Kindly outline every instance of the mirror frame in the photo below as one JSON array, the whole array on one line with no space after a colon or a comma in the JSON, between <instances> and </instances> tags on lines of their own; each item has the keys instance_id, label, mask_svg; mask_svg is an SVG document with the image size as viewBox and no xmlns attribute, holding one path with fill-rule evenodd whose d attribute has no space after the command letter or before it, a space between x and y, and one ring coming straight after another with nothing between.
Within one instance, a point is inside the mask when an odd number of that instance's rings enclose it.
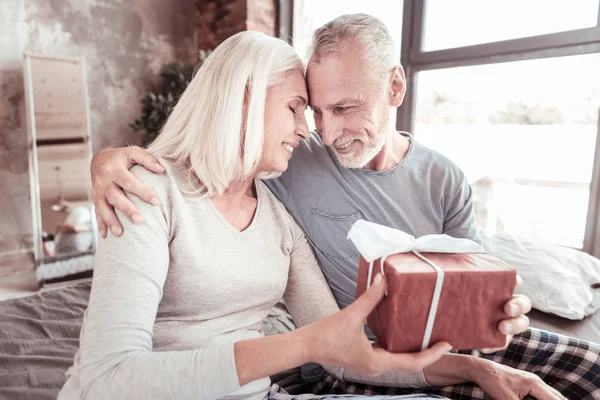
<instances>
[{"instance_id":1,"label":"mirror frame","mask_svg":"<svg viewBox=\"0 0 600 400\"><path fill-rule=\"evenodd\" d=\"M43 251L42 222L42 215L40 195L40 189L35 111L31 59L42 59L79 64L83 87L83 99L86 112L85 119L85 130L84 143L88 152L88 168L91 163L93 156L93 152L91 144L91 126L86 64L84 57L73 57L53 56L24 52L24 75L25 97L26 120L28 136L29 169L33 236L38 235L33 240L33 248L35 268L47 262L53 262L53 258L60 259L95 253L98 239L97 220L91 217L92 231L92 247L90 251L73 253L55 256L45 256ZM91 194L91 181L87 188L87 193L90 204L90 210L93 211L93 204Z\"/></svg>"}]
</instances>

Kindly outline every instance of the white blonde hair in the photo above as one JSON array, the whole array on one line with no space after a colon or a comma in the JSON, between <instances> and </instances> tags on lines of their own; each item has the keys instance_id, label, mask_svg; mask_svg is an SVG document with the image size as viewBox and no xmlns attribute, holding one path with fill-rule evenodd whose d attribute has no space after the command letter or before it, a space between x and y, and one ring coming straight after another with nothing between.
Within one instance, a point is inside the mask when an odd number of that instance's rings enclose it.
<instances>
[{"instance_id":1,"label":"white blonde hair","mask_svg":"<svg viewBox=\"0 0 600 400\"><path fill-rule=\"evenodd\" d=\"M284 41L259 32L245 31L232 36L219 45L210 55L198 70L171 113L157 138L148 149L154 155L176 163L186 163L192 182L196 180L195 191L205 196L220 195L235 181L244 181L256 175L263 149L265 109L267 89L280 83L294 71L304 72L303 63L293 49Z\"/></svg>"},{"instance_id":2,"label":"white blonde hair","mask_svg":"<svg viewBox=\"0 0 600 400\"><path fill-rule=\"evenodd\" d=\"M316 30L313 36L312 45L309 53L310 61L318 63L327 56L345 51L347 46L353 42L357 42L363 50L363 61L369 66L368 70L372 71L377 78L383 78L389 80L389 72L395 67L400 65L400 58L388 29L384 23L377 18L367 14L357 13L359 14L346 14L338 17Z\"/></svg>"}]
</instances>

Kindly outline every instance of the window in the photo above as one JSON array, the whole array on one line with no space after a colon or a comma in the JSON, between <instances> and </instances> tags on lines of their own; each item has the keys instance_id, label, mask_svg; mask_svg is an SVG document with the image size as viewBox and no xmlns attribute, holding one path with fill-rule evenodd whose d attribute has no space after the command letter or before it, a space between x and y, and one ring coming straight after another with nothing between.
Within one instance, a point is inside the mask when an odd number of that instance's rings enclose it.
<instances>
[{"instance_id":1,"label":"window","mask_svg":"<svg viewBox=\"0 0 600 400\"><path fill-rule=\"evenodd\" d=\"M600 54L584 55L462 67L420 72L418 76L415 135L420 142L440 152L456 162L465 173L474 190L479 228L491 233L501 230L554 243L579 248L583 246L594 157L600 96L600 80L596 72L600 70Z\"/></svg>"},{"instance_id":2,"label":"window","mask_svg":"<svg viewBox=\"0 0 600 400\"><path fill-rule=\"evenodd\" d=\"M423 51L429 51L466 46L565 31L594 27L597 23L599 0L558 1L538 0L427 0L425 8L425 26L423 38Z\"/></svg>"},{"instance_id":3,"label":"window","mask_svg":"<svg viewBox=\"0 0 600 400\"><path fill-rule=\"evenodd\" d=\"M306 60L307 54L312 41L312 36L315 30L331 20L343 14L364 13L372 15L378 18L384 22L388 28L393 39L399 50L401 42L402 22L403 1L375 0L366 1L362 0L296 0L294 3L294 33L293 38L294 48L302 58Z\"/></svg>"}]
</instances>

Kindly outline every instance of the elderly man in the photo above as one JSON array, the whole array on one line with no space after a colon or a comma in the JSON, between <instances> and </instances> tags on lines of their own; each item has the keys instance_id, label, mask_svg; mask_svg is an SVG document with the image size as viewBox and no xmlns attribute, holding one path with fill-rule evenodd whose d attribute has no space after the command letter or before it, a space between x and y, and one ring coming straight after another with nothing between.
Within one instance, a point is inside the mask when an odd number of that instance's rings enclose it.
<instances>
[{"instance_id":1,"label":"elderly man","mask_svg":"<svg viewBox=\"0 0 600 400\"><path fill-rule=\"evenodd\" d=\"M415 236L437 233L478 240L474 216L471 190L462 171L445 157L417 143L409 133L395 132L392 115L403 100L405 89L405 75L387 29L381 21L368 15L343 15L315 31L312 54L307 69L308 88L317 131L310 139L296 148L288 169L281 177L266 182L305 231L312 244L325 276L340 307L348 306L355 298L358 252L345 237L354 220L364 219L403 230ZM528 299L516 296L504 307L509 318L497 327L504 335L516 334L507 348L487 355L479 351L461 354L447 354L437 363L425 369L420 376L423 387L415 389L383 388L343 382L343 377L327 376L321 368L305 369L306 377L313 382L315 394L335 393L396 394L422 392L457 398L486 398L484 393L496 399L519 399L529 395L541 399L564 399L558 392L571 399L597 398L600 394L600 346L528 328L528 320L524 315L531 307ZM163 170L151 155L137 148L105 150L97 155L92 166L94 195L101 233L105 237L108 228L116 235L120 235L121 228L112 207L120 209L136 223L144 219L123 194L121 187L154 204L159 204L151 189L142 185L126 169L138 162L157 173Z\"/></svg>"}]
</instances>

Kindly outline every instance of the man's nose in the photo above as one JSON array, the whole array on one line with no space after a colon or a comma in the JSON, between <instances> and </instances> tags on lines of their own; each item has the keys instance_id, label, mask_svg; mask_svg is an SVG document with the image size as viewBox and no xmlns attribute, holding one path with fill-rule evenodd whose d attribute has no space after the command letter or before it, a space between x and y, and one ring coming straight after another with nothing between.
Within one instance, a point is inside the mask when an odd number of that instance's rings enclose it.
<instances>
[{"instance_id":1,"label":"man's nose","mask_svg":"<svg viewBox=\"0 0 600 400\"><path fill-rule=\"evenodd\" d=\"M323 143L326 145L331 146L335 140L339 137L340 133L340 124L337 118L331 116L327 116L323 115L321 122L321 132Z\"/></svg>"}]
</instances>

